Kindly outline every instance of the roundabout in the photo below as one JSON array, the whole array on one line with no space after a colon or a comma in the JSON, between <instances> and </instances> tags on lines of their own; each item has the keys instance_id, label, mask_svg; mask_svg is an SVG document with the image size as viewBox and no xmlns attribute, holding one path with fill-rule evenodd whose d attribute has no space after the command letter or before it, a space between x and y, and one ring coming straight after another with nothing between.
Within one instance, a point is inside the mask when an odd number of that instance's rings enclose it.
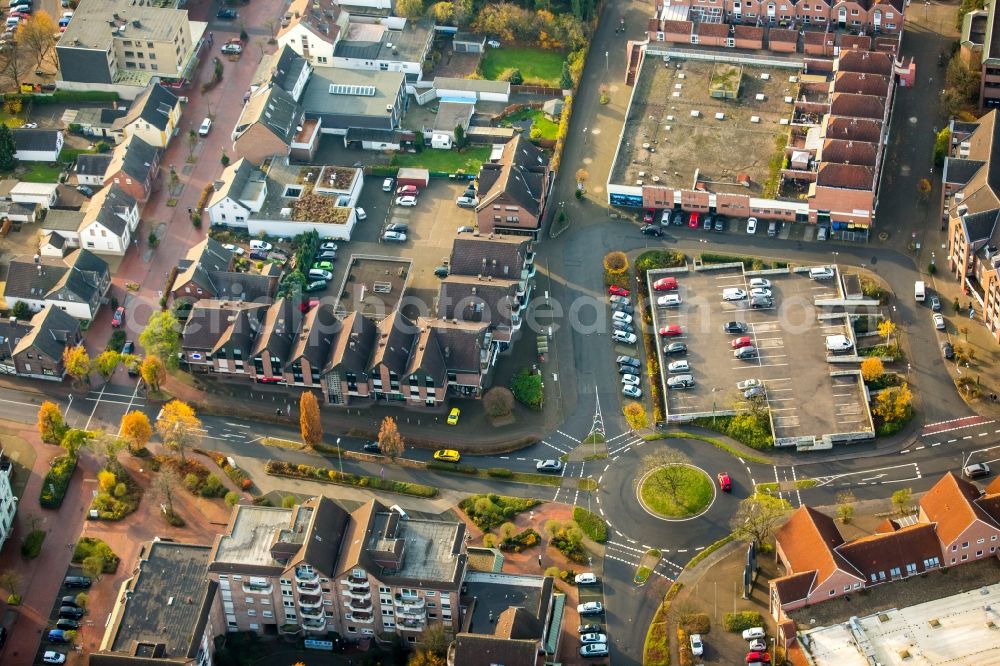
<instances>
[{"instance_id":1,"label":"roundabout","mask_svg":"<svg viewBox=\"0 0 1000 666\"><path fill-rule=\"evenodd\" d=\"M657 467L648 471L638 479L636 486L636 495L639 503L646 512L660 520L680 522L697 518L709 510L715 499L715 488L710 476L704 471L694 465L679 463Z\"/></svg>"}]
</instances>

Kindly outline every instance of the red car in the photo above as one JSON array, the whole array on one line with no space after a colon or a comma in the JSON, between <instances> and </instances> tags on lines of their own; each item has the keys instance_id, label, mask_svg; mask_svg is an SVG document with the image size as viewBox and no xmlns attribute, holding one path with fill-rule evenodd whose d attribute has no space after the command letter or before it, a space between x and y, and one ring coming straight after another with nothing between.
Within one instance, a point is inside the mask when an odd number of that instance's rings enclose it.
<instances>
[{"instance_id":1,"label":"red car","mask_svg":"<svg viewBox=\"0 0 1000 666\"><path fill-rule=\"evenodd\" d=\"M745 347L752 346L754 341L748 336L744 336L731 340L731 346L733 349L737 349Z\"/></svg>"},{"instance_id":2,"label":"red car","mask_svg":"<svg viewBox=\"0 0 1000 666\"><path fill-rule=\"evenodd\" d=\"M771 659L768 652L752 651L746 655L746 664L757 663L770 663Z\"/></svg>"},{"instance_id":3,"label":"red car","mask_svg":"<svg viewBox=\"0 0 1000 666\"><path fill-rule=\"evenodd\" d=\"M717 473L717 480L719 484L721 490L725 492L731 492L732 488L732 483L730 478L728 474L723 472Z\"/></svg>"},{"instance_id":4,"label":"red car","mask_svg":"<svg viewBox=\"0 0 1000 666\"><path fill-rule=\"evenodd\" d=\"M630 294L629 290L619 286L615 285L611 285L608 289L608 294L614 296L619 296L628 297Z\"/></svg>"},{"instance_id":5,"label":"red car","mask_svg":"<svg viewBox=\"0 0 1000 666\"><path fill-rule=\"evenodd\" d=\"M659 331L660 336L669 337L678 336L682 334L681 326L677 324L675 324L662 327Z\"/></svg>"},{"instance_id":6,"label":"red car","mask_svg":"<svg viewBox=\"0 0 1000 666\"><path fill-rule=\"evenodd\" d=\"M653 211L646 210L643 215L643 222L647 224L653 223L654 215Z\"/></svg>"},{"instance_id":7,"label":"red car","mask_svg":"<svg viewBox=\"0 0 1000 666\"><path fill-rule=\"evenodd\" d=\"M656 291L663 291L678 290L678 283L676 278L672 277L667 277L657 280L653 285L653 289Z\"/></svg>"},{"instance_id":8,"label":"red car","mask_svg":"<svg viewBox=\"0 0 1000 666\"><path fill-rule=\"evenodd\" d=\"M319 299L312 298L307 301L303 301L299 306L300 312L305 313L312 309L320 304Z\"/></svg>"},{"instance_id":9,"label":"red car","mask_svg":"<svg viewBox=\"0 0 1000 666\"><path fill-rule=\"evenodd\" d=\"M396 193L401 196L415 196L418 194L418 190L416 186L412 185L404 185L397 188Z\"/></svg>"},{"instance_id":10,"label":"red car","mask_svg":"<svg viewBox=\"0 0 1000 666\"><path fill-rule=\"evenodd\" d=\"M123 307L118 307L115 311L111 324L112 328L119 328L124 324L125 308Z\"/></svg>"},{"instance_id":11,"label":"red car","mask_svg":"<svg viewBox=\"0 0 1000 666\"><path fill-rule=\"evenodd\" d=\"M691 212L689 219L689 225L688 223L689 228L697 229L700 225L699 224L699 216L697 212Z\"/></svg>"}]
</instances>

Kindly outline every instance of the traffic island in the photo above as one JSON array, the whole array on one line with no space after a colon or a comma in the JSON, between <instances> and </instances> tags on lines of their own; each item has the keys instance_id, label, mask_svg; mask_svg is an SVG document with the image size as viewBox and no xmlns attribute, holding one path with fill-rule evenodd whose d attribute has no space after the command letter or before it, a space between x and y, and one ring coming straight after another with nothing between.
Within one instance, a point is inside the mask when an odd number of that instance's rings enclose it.
<instances>
[{"instance_id":1,"label":"traffic island","mask_svg":"<svg viewBox=\"0 0 1000 666\"><path fill-rule=\"evenodd\" d=\"M649 471L639 479L637 495L641 505L650 514L665 520L685 520L699 516L709 509L715 498L714 484L708 474L696 467L685 464L673 464L658 467Z\"/></svg>"}]
</instances>

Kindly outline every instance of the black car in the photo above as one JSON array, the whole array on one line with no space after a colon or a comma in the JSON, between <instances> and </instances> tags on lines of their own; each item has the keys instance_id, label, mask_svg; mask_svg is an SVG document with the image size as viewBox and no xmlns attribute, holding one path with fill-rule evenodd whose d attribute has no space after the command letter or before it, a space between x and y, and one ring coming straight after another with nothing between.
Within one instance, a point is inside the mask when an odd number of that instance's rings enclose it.
<instances>
[{"instance_id":1,"label":"black car","mask_svg":"<svg viewBox=\"0 0 1000 666\"><path fill-rule=\"evenodd\" d=\"M235 20L238 16L238 11L234 9L222 9L217 12L217 18L227 20Z\"/></svg>"},{"instance_id":2,"label":"black car","mask_svg":"<svg viewBox=\"0 0 1000 666\"><path fill-rule=\"evenodd\" d=\"M953 347L951 343L946 341L941 344L942 353L946 359L951 360L954 358L954 352Z\"/></svg>"},{"instance_id":3,"label":"black car","mask_svg":"<svg viewBox=\"0 0 1000 666\"><path fill-rule=\"evenodd\" d=\"M73 606L62 606L59 610L59 618L77 619L81 618L85 612L81 609Z\"/></svg>"},{"instance_id":4,"label":"black car","mask_svg":"<svg viewBox=\"0 0 1000 666\"><path fill-rule=\"evenodd\" d=\"M381 454L381 450L379 444L375 441L368 441L362 446L362 450L367 453Z\"/></svg>"},{"instance_id":5,"label":"black car","mask_svg":"<svg viewBox=\"0 0 1000 666\"><path fill-rule=\"evenodd\" d=\"M620 364L618 371L620 375L631 374L635 375L638 371L638 368L625 364Z\"/></svg>"},{"instance_id":6,"label":"black car","mask_svg":"<svg viewBox=\"0 0 1000 666\"><path fill-rule=\"evenodd\" d=\"M625 355L621 355L616 358L616 362L620 365L630 365L636 368L641 367L641 363L639 359L634 357Z\"/></svg>"},{"instance_id":7,"label":"black car","mask_svg":"<svg viewBox=\"0 0 1000 666\"><path fill-rule=\"evenodd\" d=\"M724 324L723 329L724 333L737 334L741 334L748 331L748 327L746 323L737 321L731 321Z\"/></svg>"},{"instance_id":8,"label":"black car","mask_svg":"<svg viewBox=\"0 0 1000 666\"><path fill-rule=\"evenodd\" d=\"M65 618L59 618L56 623L56 628L64 631L69 630L79 630L80 625L78 621L73 619Z\"/></svg>"},{"instance_id":9,"label":"black car","mask_svg":"<svg viewBox=\"0 0 1000 666\"><path fill-rule=\"evenodd\" d=\"M611 307L613 312L623 312L631 315L634 311L634 306L629 303L612 303Z\"/></svg>"},{"instance_id":10,"label":"black car","mask_svg":"<svg viewBox=\"0 0 1000 666\"><path fill-rule=\"evenodd\" d=\"M581 624L578 628L578 633L582 634L593 633L601 633L601 625L597 624Z\"/></svg>"},{"instance_id":11,"label":"black car","mask_svg":"<svg viewBox=\"0 0 1000 666\"><path fill-rule=\"evenodd\" d=\"M76 188L77 191L84 195L88 197L92 197L94 193L93 189L91 187L84 185L78 185Z\"/></svg>"},{"instance_id":12,"label":"black car","mask_svg":"<svg viewBox=\"0 0 1000 666\"><path fill-rule=\"evenodd\" d=\"M641 233L646 235L650 235L659 237L663 234L661 227L651 224L645 224L640 229Z\"/></svg>"},{"instance_id":13,"label":"black car","mask_svg":"<svg viewBox=\"0 0 1000 666\"><path fill-rule=\"evenodd\" d=\"M255 260L268 260L268 252L263 250L254 250L250 252L249 258Z\"/></svg>"},{"instance_id":14,"label":"black car","mask_svg":"<svg viewBox=\"0 0 1000 666\"><path fill-rule=\"evenodd\" d=\"M92 583L91 579L89 577L81 576L67 576L64 580L64 586L68 588L83 588L85 589L90 587Z\"/></svg>"},{"instance_id":15,"label":"black car","mask_svg":"<svg viewBox=\"0 0 1000 666\"><path fill-rule=\"evenodd\" d=\"M65 607L67 606L74 607L78 607L75 596L64 596L61 600L61 606Z\"/></svg>"},{"instance_id":16,"label":"black car","mask_svg":"<svg viewBox=\"0 0 1000 666\"><path fill-rule=\"evenodd\" d=\"M385 231L399 232L404 233L408 233L409 229L407 224L399 223L391 223L386 225Z\"/></svg>"},{"instance_id":17,"label":"black car","mask_svg":"<svg viewBox=\"0 0 1000 666\"><path fill-rule=\"evenodd\" d=\"M685 343L676 342L668 344L664 347L663 352L666 355L681 355L687 353L687 347Z\"/></svg>"}]
</instances>

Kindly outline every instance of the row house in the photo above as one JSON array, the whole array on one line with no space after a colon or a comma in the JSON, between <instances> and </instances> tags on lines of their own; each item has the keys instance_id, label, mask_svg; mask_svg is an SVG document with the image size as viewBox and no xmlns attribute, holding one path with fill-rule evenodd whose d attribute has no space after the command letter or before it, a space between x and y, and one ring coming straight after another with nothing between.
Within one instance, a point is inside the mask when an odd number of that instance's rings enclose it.
<instances>
[{"instance_id":1,"label":"row house","mask_svg":"<svg viewBox=\"0 0 1000 666\"><path fill-rule=\"evenodd\" d=\"M182 361L193 372L228 374L242 376L251 375L252 365L248 368L247 363L251 357L254 341L260 329L263 316L267 309L265 304L243 301L229 301L202 299L194 303L181 334Z\"/></svg>"},{"instance_id":2,"label":"row house","mask_svg":"<svg viewBox=\"0 0 1000 666\"><path fill-rule=\"evenodd\" d=\"M81 344L82 340L80 322L59 308L50 307L43 309L26 322L13 317L0 322L0 374L17 376L24 378L62 381L66 374L63 358L66 348Z\"/></svg>"},{"instance_id":3,"label":"row house","mask_svg":"<svg viewBox=\"0 0 1000 666\"><path fill-rule=\"evenodd\" d=\"M190 303L200 299L208 299L263 302L270 302L270 298L276 288L279 275L275 273L270 262L266 263L262 272L244 272L236 270L235 253L209 237L191 248L183 259L178 262L178 273L170 293L174 299Z\"/></svg>"},{"instance_id":4,"label":"row house","mask_svg":"<svg viewBox=\"0 0 1000 666\"><path fill-rule=\"evenodd\" d=\"M140 216L138 202L118 184L112 184L101 189L91 198L78 230L80 242L83 247L95 253L122 256L129 248L140 220Z\"/></svg>"},{"instance_id":5,"label":"row house","mask_svg":"<svg viewBox=\"0 0 1000 666\"><path fill-rule=\"evenodd\" d=\"M480 232L536 236L539 230L549 192L548 156L520 134L504 145L500 160L484 162L478 176L480 200L476 208L477 225Z\"/></svg>"},{"instance_id":6,"label":"row house","mask_svg":"<svg viewBox=\"0 0 1000 666\"><path fill-rule=\"evenodd\" d=\"M145 203L157 186L162 150L146 142L138 134L134 134L118 145L112 152L109 163L102 174L102 185L116 185L140 203Z\"/></svg>"},{"instance_id":7,"label":"row house","mask_svg":"<svg viewBox=\"0 0 1000 666\"><path fill-rule=\"evenodd\" d=\"M770 612L779 623L785 622L790 612L828 599L837 598L872 586L903 579L929 571L996 556L1000 538L1000 483L995 482L983 492L975 485L948 472L920 500L916 521L906 524L888 520L879 525L875 534L845 542L836 525L834 519L807 506L800 507L775 533L777 555L786 574L770 581Z\"/></svg>"},{"instance_id":8,"label":"row house","mask_svg":"<svg viewBox=\"0 0 1000 666\"><path fill-rule=\"evenodd\" d=\"M108 264L95 254L85 249L78 249L64 257L36 256L16 257L10 260L3 296L8 306L12 308L19 302L24 302L33 313L48 308L58 308L78 320L89 321L95 317L110 287L111 276Z\"/></svg>"}]
</instances>

